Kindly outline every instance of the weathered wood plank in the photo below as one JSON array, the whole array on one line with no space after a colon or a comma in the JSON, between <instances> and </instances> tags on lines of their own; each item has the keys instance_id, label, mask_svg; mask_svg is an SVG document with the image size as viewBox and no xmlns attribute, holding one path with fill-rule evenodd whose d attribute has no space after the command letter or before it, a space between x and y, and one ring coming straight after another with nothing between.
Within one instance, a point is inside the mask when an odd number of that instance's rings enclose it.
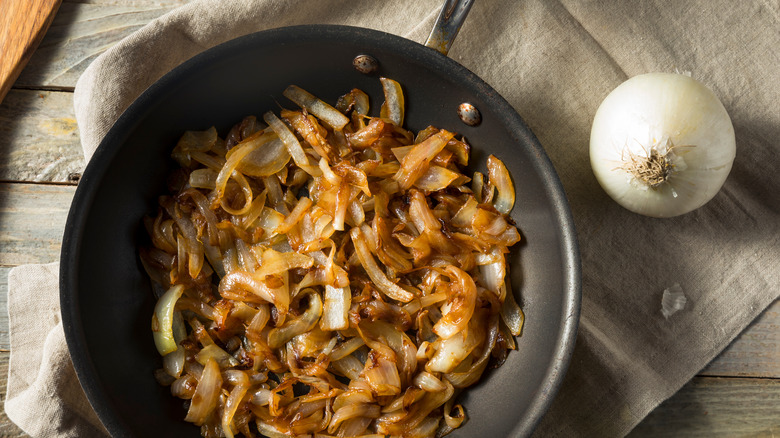
<instances>
[{"instance_id":1,"label":"weathered wood plank","mask_svg":"<svg viewBox=\"0 0 780 438\"><path fill-rule=\"evenodd\" d=\"M7 387L8 369L10 356L10 352L0 352L0 438L20 438L25 437L29 438L29 435L25 434L21 429L9 420L5 412L4 408L7 392Z\"/></svg>"},{"instance_id":2,"label":"weathered wood plank","mask_svg":"<svg viewBox=\"0 0 780 438\"><path fill-rule=\"evenodd\" d=\"M774 437L776 432L780 432L780 381L773 379L756 379L696 377L676 394L653 411L629 436L630 438L652 437Z\"/></svg>"},{"instance_id":3,"label":"weathered wood plank","mask_svg":"<svg viewBox=\"0 0 780 438\"><path fill-rule=\"evenodd\" d=\"M771 305L728 347L707 367L699 374L707 376L775 377L780 378L780 299Z\"/></svg>"},{"instance_id":4,"label":"weathered wood plank","mask_svg":"<svg viewBox=\"0 0 780 438\"><path fill-rule=\"evenodd\" d=\"M72 89L80 75L96 57L122 39L152 20L181 5L186 4L189 0L99 0L86 2L77 0L64 0L48 32L35 53L15 83L15 87L24 87L33 88L48 87Z\"/></svg>"},{"instance_id":5,"label":"weathered wood plank","mask_svg":"<svg viewBox=\"0 0 780 438\"><path fill-rule=\"evenodd\" d=\"M11 268L9 267L0 267L0 353L6 350L10 350L9 325L7 284L8 274Z\"/></svg>"},{"instance_id":6,"label":"weathered wood plank","mask_svg":"<svg viewBox=\"0 0 780 438\"><path fill-rule=\"evenodd\" d=\"M0 105L0 181L15 181L67 182L75 179L76 175L83 171L84 163L72 101L72 92L58 92L23 90L13 89Z\"/></svg>"},{"instance_id":7,"label":"weathered wood plank","mask_svg":"<svg viewBox=\"0 0 780 438\"><path fill-rule=\"evenodd\" d=\"M18 184L0 183L0 190L0 251L0 265L9 266L31 263L46 263L58 260L62 241L62 235L71 201L75 191L75 186L31 184Z\"/></svg>"}]
</instances>

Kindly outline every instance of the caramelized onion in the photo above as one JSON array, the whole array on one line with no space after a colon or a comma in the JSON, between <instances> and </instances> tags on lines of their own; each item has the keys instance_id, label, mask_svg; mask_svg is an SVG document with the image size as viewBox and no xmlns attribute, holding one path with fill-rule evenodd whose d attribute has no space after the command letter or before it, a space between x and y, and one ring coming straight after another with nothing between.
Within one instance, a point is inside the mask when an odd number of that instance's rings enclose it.
<instances>
[{"instance_id":1,"label":"caramelized onion","mask_svg":"<svg viewBox=\"0 0 780 438\"><path fill-rule=\"evenodd\" d=\"M515 202L514 186L505 165L492 154L487 160L488 175L464 173L471 149L466 140L432 125L415 134L402 127L405 114L403 89L397 81L381 77L384 100L377 117L370 117L368 96L356 88L340 98L335 108L295 85L283 93L301 108L263 114L268 129L250 115L234 126L223 140L215 129L185 132L171 155L182 166L156 214L144 219L151 246L138 251L158 297L152 322L155 344L162 357L162 367L154 372L159 383L171 386L171 395L190 402L185 420L201 426L203 436L356 436L439 437L463 425L467 412L456 403L455 390L474 385L492 360L499 365L522 331L524 316L509 285L506 256L521 235L508 215Z\"/></svg>"}]
</instances>

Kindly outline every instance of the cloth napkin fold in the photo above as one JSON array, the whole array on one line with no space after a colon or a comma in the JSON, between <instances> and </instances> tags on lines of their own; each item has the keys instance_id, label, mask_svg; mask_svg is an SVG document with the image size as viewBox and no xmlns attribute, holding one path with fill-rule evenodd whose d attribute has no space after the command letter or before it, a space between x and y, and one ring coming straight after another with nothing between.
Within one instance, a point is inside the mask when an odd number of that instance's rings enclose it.
<instances>
[{"instance_id":1,"label":"cloth napkin fold","mask_svg":"<svg viewBox=\"0 0 780 438\"><path fill-rule=\"evenodd\" d=\"M706 365L780 293L780 179L775 177L780 135L780 56L780 11L775 3L760 1L701 0L692 2L644 1L527 0L515 2L477 0L449 55L486 80L515 107L543 144L556 167L570 201L580 241L583 273L583 296L580 329L571 365L561 390L536 431L537 436L623 436ZM720 193L703 208L680 217L660 220L637 215L620 208L601 190L591 172L588 159L589 125L600 102L614 87L631 76L652 71L689 71L718 94L734 121L738 151L732 172ZM348 24L382 30L423 42L441 5L440 0L342 2L335 0L197 0L159 18L111 48L93 62L78 81L74 101L85 157L89 158L115 120L143 90L175 66L211 46L251 32L279 26L312 23ZM8 275L11 355L6 413L17 424L33 436L85 437L105 433L78 386L59 323L56 264L18 267ZM689 300L685 308L667 319L660 311L663 290L678 283ZM30 315L29 302L45 302Z\"/></svg>"}]
</instances>

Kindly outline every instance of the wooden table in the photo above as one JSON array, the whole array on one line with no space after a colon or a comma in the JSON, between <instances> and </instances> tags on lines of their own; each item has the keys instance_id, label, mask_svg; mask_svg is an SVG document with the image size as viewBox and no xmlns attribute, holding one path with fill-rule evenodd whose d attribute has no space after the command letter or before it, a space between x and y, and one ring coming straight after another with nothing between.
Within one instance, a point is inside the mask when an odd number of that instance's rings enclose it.
<instances>
[{"instance_id":1,"label":"wooden table","mask_svg":"<svg viewBox=\"0 0 780 438\"><path fill-rule=\"evenodd\" d=\"M58 261L63 229L70 204L84 166L72 101L76 80L93 59L113 44L153 19L186 2L186 0L95 0L88 2L65 0L43 42L0 107L0 381L0 405L4 400L10 351L7 312L7 273L13 266L29 263L45 263ZM725 351L678 393L655 410L633 431L632 436L714 436L773 437L780 434L780 302L775 302ZM27 436L6 418L4 411L0 415L0 437L18 437Z\"/></svg>"}]
</instances>

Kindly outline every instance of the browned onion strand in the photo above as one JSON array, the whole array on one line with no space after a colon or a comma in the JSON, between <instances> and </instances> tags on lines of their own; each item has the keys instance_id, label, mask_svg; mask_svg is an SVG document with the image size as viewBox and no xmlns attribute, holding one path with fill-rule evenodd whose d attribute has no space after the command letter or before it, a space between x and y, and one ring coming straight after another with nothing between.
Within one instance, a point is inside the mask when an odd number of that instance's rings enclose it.
<instances>
[{"instance_id":1,"label":"browned onion strand","mask_svg":"<svg viewBox=\"0 0 780 438\"><path fill-rule=\"evenodd\" d=\"M477 382L493 357L503 361L525 319L510 290L506 256L521 237L509 215L516 197L508 170L496 156L488 157L488 174L465 175L471 147L454 133L431 126L415 134L403 128L404 96L399 83L382 77L385 98L379 117L369 117L368 96L357 88L342 96L334 107L293 85L283 93L299 107L262 115L268 127L251 115L233 127L223 140L214 129L185 132L171 154L182 167L171 177L171 195L160 196L158 213L144 220L151 242L139 252L159 298L151 328L164 366L154 374L160 383L171 386L172 395L186 401L186 420L200 426L203 437L265 436L442 436L467 421L466 410L455 402L456 393Z\"/></svg>"}]
</instances>

